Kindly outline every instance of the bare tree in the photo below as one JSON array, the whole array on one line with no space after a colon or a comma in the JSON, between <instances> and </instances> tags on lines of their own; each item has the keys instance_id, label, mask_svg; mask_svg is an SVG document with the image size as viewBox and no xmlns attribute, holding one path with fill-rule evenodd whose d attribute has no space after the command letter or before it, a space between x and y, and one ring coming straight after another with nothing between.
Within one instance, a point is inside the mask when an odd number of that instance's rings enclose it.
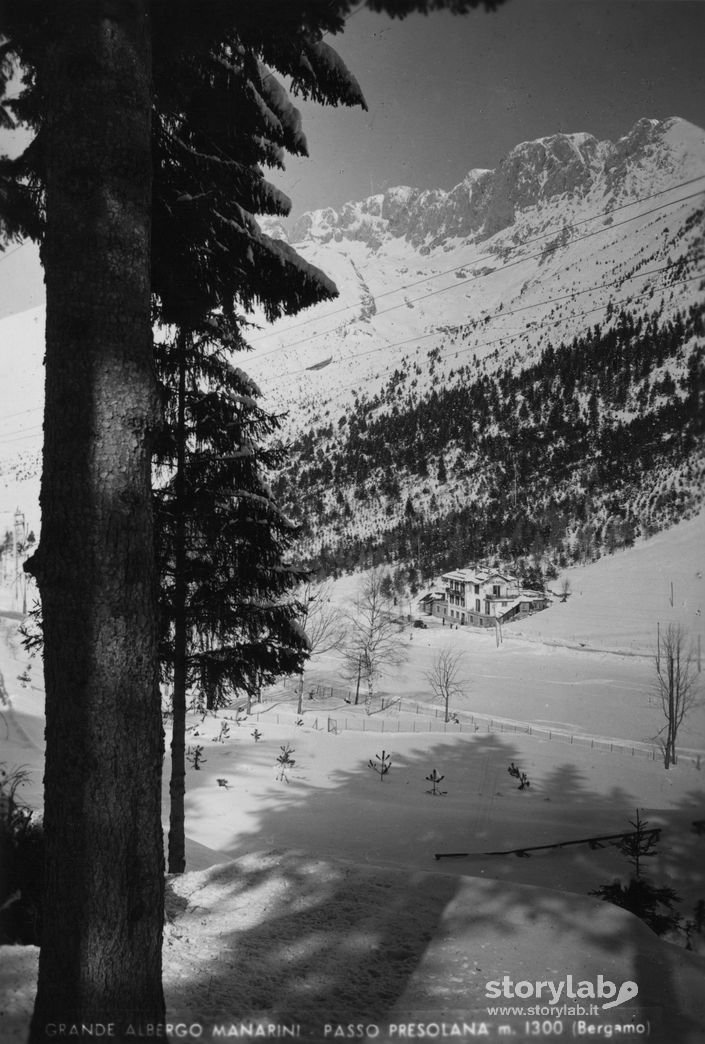
<instances>
[{"instance_id":1,"label":"bare tree","mask_svg":"<svg viewBox=\"0 0 705 1044\"><path fill-rule=\"evenodd\" d=\"M434 659L431 669L424 674L430 685L435 698L441 699L444 703L445 709L445 722L449 721L451 699L463 693L463 687L460 682L460 671L464 655L462 651L455 651L451 648L445 647L439 651Z\"/></svg>"},{"instance_id":2,"label":"bare tree","mask_svg":"<svg viewBox=\"0 0 705 1044\"><path fill-rule=\"evenodd\" d=\"M560 590L561 602L567 602L569 596L571 592L571 588L570 581L566 578L561 582Z\"/></svg>"},{"instance_id":3,"label":"bare tree","mask_svg":"<svg viewBox=\"0 0 705 1044\"><path fill-rule=\"evenodd\" d=\"M344 654L344 672L346 677L357 680L356 703L358 699L360 682L364 680L368 689L368 699L372 698L376 681L388 667L401 664L404 658L403 647L399 640L403 625L393 617L393 603L384 593L384 572L376 568L370 572L363 582L354 611L348 615L348 631Z\"/></svg>"},{"instance_id":4,"label":"bare tree","mask_svg":"<svg viewBox=\"0 0 705 1044\"><path fill-rule=\"evenodd\" d=\"M314 585L309 583L305 585L297 600L303 607L303 612L299 619L306 636L310 656L327 653L340 649L343 643L345 622L342 612L331 600L332 584ZM301 670L297 713L301 714L303 710L303 700L305 665Z\"/></svg>"},{"instance_id":5,"label":"bare tree","mask_svg":"<svg viewBox=\"0 0 705 1044\"><path fill-rule=\"evenodd\" d=\"M676 743L679 729L686 715L700 700L700 693L692 648L687 633L680 624L670 624L665 632L660 633L655 663L655 686L666 721L659 734L665 769L677 763Z\"/></svg>"}]
</instances>

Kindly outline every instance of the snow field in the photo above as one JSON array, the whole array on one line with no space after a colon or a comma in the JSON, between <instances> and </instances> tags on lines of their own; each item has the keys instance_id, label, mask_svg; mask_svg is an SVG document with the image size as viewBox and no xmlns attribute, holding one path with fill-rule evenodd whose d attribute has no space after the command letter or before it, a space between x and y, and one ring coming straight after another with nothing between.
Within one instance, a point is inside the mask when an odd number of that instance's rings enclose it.
<instances>
[{"instance_id":1,"label":"snow field","mask_svg":"<svg viewBox=\"0 0 705 1044\"><path fill-rule=\"evenodd\" d=\"M668 577L680 561L696 587L701 530L695 520L574 574L576 597L522 624L523 637L506 632L499 648L493 634L431 625L427 630L403 630L406 664L382 678L381 688L404 708L385 712L386 732L361 730L383 720L334 696L304 702L303 725L298 725L293 690L276 687L240 726L232 709L204 718L190 716L189 746L203 746L201 768L187 770L187 874L169 881L164 956L168 1011L172 1019L293 1022L312 1028L307 1040L323 1041L325 1024L368 1023L381 1027L377 1040L391 1040L389 1024L487 1017L486 983L509 975L513 981L607 978L639 984L638 1016L648 1016L653 1040L669 1044L701 1044L705 1039L704 957L658 939L638 919L586 894L630 870L615 848L576 845L533 852L527 857L489 853L627 831L638 807L649 826L662 828L659 854L647 869L652 878L682 895L684 917L705 894L703 836L694 825L705 817L705 787L694 760L684 758L669 772L649 758L597 751L574 743L470 727L473 712L635 741L650 736L660 720L648 697L648 657L650 622L635 630L631 651L616 634L619 656L605 651L614 627L599 615L606 582L592 581L593 571L611 566L614 620L619 618L618 596L648 608L642 575L654 578L644 556L652 546ZM0 760L30 768L33 782L21 795L32 804L41 797L43 715L39 665L32 660L29 684L19 681L28 664L11 622L5 620L0 665L12 701L0 724ZM0 1014L0 1040L13 1044L24 1039L34 991L36 950L6 947L0 961L0 984L6 999ZM440 705L431 703L425 675L440 647L462 649L466 691L456 707L463 731L434 731ZM304 692L318 681L347 689L333 656L310 665ZM692 715L683 727L682 745L703 751L702 716ZM336 584L336 600L351 606L360 578L345 577ZM288 743L295 761L286 782L277 780L277 756ZM385 749L393 764L383 782L367 764ZM521 792L507 770L512 762L528 775L531 787ZM431 770L443 775L442 796L429 795ZM334 733L320 728L329 716L349 726ZM433 732L405 731L418 721L435 723ZM218 741L222 723L230 728L224 743ZM436 860L435 853L468 853ZM165 777L164 812L168 814L168 785ZM540 623L544 634L527 633Z\"/></svg>"}]
</instances>

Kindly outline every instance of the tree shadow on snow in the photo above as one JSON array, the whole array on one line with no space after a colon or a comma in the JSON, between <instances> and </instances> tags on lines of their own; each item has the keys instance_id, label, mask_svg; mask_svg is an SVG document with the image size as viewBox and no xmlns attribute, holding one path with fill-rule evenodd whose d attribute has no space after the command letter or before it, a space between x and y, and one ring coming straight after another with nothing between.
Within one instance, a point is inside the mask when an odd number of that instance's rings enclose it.
<instances>
[{"instance_id":1,"label":"tree shadow on snow","mask_svg":"<svg viewBox=\"0 0 705 1044\"><path fill-rule=\"evenodd\" d=\"M398 1020L487 1017L486 982L508 975L515 981L609 978L618 982L631 978L639 984L639 1004L662 1014L663 1040L701 1041L702 1021L694 1011L700 991L683 992L705 969L705 961L659 941L639 919L585 894L630 869L614 847L572 846L520 855L487 853L628 830L635 796L615 787L603 794L589 787L589 776L566 760L521 792L506 768L512 763L531 766L526 751L496 734L474 735L465 743L438 741L400 755L382 784L365 763L353 771L335 770L332 786L322 792L292 780L275 803L264 801L255 828L224 846L235 861L170 881L165 954L165 980L170 1014L241 1024L249 1020L304 1025L321 1040L330 1035L325 1026ZM660 864L676 877L703 837L668 837L668 853ZM695 789L675 816L685 823L697 808L705 809L705 792ZM434 765L444 774L448 796L429 796L426 775ZM469 853L435 860L441 852Z\"/></svg>"}]
</instances>

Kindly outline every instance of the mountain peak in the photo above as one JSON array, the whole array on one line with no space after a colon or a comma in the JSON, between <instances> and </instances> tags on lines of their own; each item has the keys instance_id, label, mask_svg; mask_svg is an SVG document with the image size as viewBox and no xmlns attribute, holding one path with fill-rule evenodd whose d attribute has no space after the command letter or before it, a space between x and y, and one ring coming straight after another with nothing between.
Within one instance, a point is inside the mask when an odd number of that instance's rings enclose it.
<instances>
[{"instance_id":1,"label":"mountain peak","mask_svg":"<svg viewBox=\"0 0 705 1044\"><path fill-rule=\"evenodd\" d=\"M359 201L346 202L339 210L330 207L302 214L287 234L282 224L265 224L269 233L286 237L294 244L360 241L377 251L385 241L402 238L424 254L452 238L487 239L511 225L519 213L563 195L583 196L594 189L609 195L618 187L622 194L629 175L634 188L644 194L662 187L654 183L655 170L686 177L694 168L705 169L705 132L679 117L662 120L642 118L616 142L600 141L588 132L557 133L520 143L510 150L495 169L473 169L451 190L397 186ZM661 153L656 164L644 162L657 151Z\"/></svg>"}]
</instances>

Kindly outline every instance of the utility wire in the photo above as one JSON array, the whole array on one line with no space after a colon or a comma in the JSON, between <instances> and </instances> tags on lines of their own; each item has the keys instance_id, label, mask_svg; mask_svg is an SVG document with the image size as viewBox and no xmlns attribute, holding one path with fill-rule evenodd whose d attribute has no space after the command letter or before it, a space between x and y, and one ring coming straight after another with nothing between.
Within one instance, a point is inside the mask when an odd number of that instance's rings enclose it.
<instances>
[{"instance_id":1,"label":"utility wire","mask_svg":"<svg viewBox=\"0 0 705 1044\"><path fill-rule=\"evenodd\" d=\"M28 245L30 240L25 238L22 242L9 251L3 251L0 255L0 262L7 260L11 256Z\"/></svg>"},{"instance_id":2,"label":"utility wire","mask_svg":"<svg viewBox=\"0 0 705 1044\"><path fill-rule=\"evenodd\" d=\"M588 223L685 187L705 179L703 174L608 210L598 212L578 222L564 224L558 230L554 229L524 241L511 247L512 252L539 242L550 236L555 237L567 230L579 228ZM375 300L381 300L386 297L411 289L435 279L461 271L470 263L474 264L495 258L496 254L489 252L470 258L465 262L450 268L397 287L375 296ZM701 190L677 200L668 202L643 214L635 215L624 221L605 226L572 240L572 244L606 230L617 228L626 223L691 198L700 194ZM320 317L311 317L287 327L287 333L306 326L313 322L325 320L359 307L359 302L339 308ZM277 336L277 331L268 331L259 337L251 339L250 344L254 346L266 338ZM300 341L293 344L280 346L257 356L262 358L274 353L305 342ZM529 260L541 254L534 254L516 260L495 270L499 271L525 260ZM431 293L438 293L461 285L477 277L472 277L468 280ZM335 331L330 330L313 336L318 337ZM425 299L428 294L416 299L410 303ZM392 309L386 309L375 314L383 314ZM405 307L405 303L394 307Z\"/></svg>"},{"instance_id":3,"label":"utility wire","mask_svg":"<svg viewBox=\"0 0 705 1044\"><path fill-rule=\"evenodd\" d=\"M26 414L36 412L42 409L41 405L36 406L28 408L24 410L20 411L16 413L7 415L2 418L2 421L7 421Z\"/></svg>"},{"instance_id":4,"label":"utility wire","mask_svg":"<svg viewBox=\"0 0 705 1044\"><path fill-rule=\"evenodd\" d=\"M348 360L354 360L434 337L445 331L436 329L431 332L384 345L348 356ZM593 292L613 283L606 283L569 294L548 299L495 315L492 321L532 308L536 308L574 298L580 295ZM468 354L516 338L526 331L517 330L503 334L499 337L463 348L450 347L446 354ZM664 286L650 288L637 295L611 302L615 308L651 296L652 291L666 289L670 286L683 285L705 277L705 272L697 275L678 280ZM549 320L533 325L532 330L553 329L560 324L584 317L598 311L604 311L607 303L602 303L585 311L572 314L566 317ZM270 385L275 388L288 378L310 371L310 367L303 367L297 370L289 371ZM675 262L662 268L640 273L639 278L669 270L677 266ZM380 372L385 373L398 367L398 361ZM341 391L354 387L357 381L337 389Z\"/></svg>"},{"instance_id":5,"label":"utility wire","mask_svg":"<svg viewBox=\"0 0 705 1044\"><path fill-rule=\"evenodd\" d=\"M5 444L11 442L19 441L25 438L35 438L38 433L42 431L43 425L39 424L26 429L20 429L16 432L10 433L1 437L0 438L0 444Z\"/></svg>"},{"instance_id":6,"label":"utility wire","mask_svg":"<svg viewBox=\"0 0 705 1044\"><path fill-rule=\"evenodd\" d=\"M465 286L470 283L478 281L478 277L474 275L448 286L440 288L415 298L410 303L405 301L401 303L376 312L375 317L412 305L429 298ZM646 217L665 208L701 195L702 189L678 200L663 204L649 211L633 216L622 221L608 226L610 230L632 222L642 217ZM280 351L293 348L303 344L309 344L311 340L335 332L332 330L283 345L257 357L262 358ZM492 275L502 272L519 264L541 257L543 250L516 259L494 269ZM593 237L604 231L605 226L571 240L571 245Z\"/></svg>"},{"instance_id":7,"label":"utility wire","mask_svg":"<svg viewBox=\"0 0 705 1044\"><path fill-rule=\"evenodd\" d=\"M530 310L576 298L614 285L611 280L591 287L524 305L494 316L493 321ZM525 333L526 328L502 334L490 340L460 348L453 345L448 348L445 355L464 355L515 339ZM607 301L615 308L651 297L655 292L692 282L705 277L705 272L666 284L650 287L639 294L615 301ZM426 340L447 331L436 329L427 333L384 345L348 356L347 361L355 361L360 358ZM586 310L566 316L532 324L532 333L546 328L554 330L558 326L605 310L607 304L601 303ZM44 426L40 424L26 429L18 429L0 436L0 444L35 435ZM680 262L672 262L658 268L641 272L631 278L645 279L650 276L662 274L676 268ZM311 367L304 367L291 371L272 383L271 387L276 387L286 379L311 371ZM355 387L356 381L337 387L335 396L330 401L335 401L343 392ZM42 410L40 405L9 416L7 419ZM398 369L398 360L379 372L378 377Z\"/></svg>"}]
</instances>

